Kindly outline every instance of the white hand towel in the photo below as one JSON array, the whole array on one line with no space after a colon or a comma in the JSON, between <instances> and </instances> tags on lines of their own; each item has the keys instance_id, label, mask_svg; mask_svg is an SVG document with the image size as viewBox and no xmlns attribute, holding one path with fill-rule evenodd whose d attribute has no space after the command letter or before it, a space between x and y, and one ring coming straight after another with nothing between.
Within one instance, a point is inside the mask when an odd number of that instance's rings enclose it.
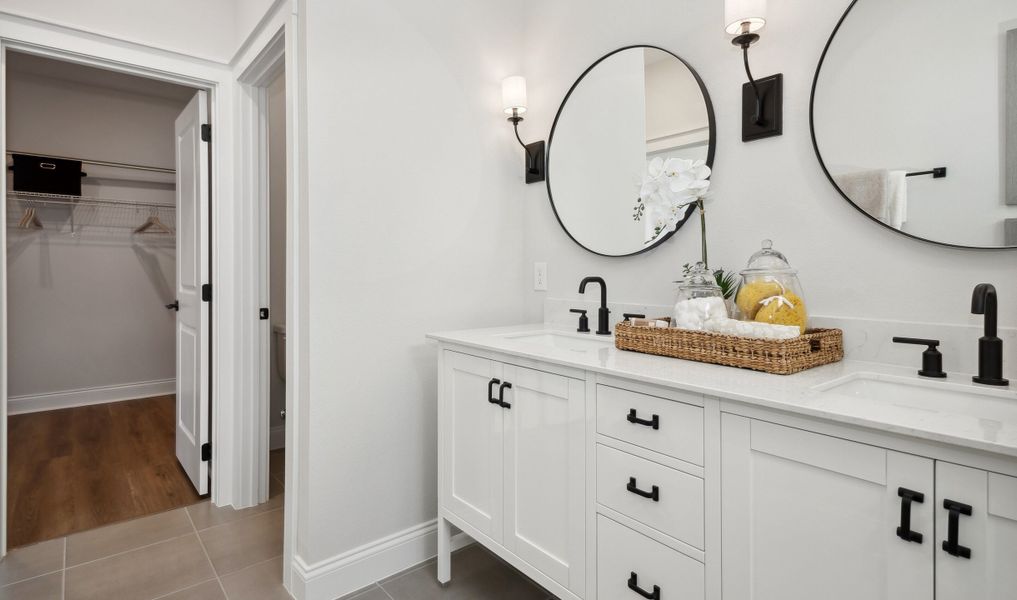
<instances>
[{"instance_id":1,"label":"white hand towel","mask_svg":"<svg viewBox=\"0 0 1017 600\"><path fill-rule=\"evenodd\" d=\"M889 200L889 194L890 180L889 171L885 169L870 170L844 173L833 176L834 181L841 190L854 204L873 217L885 223L890 223Z\"/></svg>"},{"instance_id":2,"label":"white hand towel","mask_svg":"<svg viewBox=\"0 0 1017 600\"><path fill-rule=\"evenodd\" d=\"M885 222L896 229L901 229L907 219L908 201L908 188L907 171L899 170L895 170L888 173L887 200L887 219Z\"/></svg>"}]
</instances>

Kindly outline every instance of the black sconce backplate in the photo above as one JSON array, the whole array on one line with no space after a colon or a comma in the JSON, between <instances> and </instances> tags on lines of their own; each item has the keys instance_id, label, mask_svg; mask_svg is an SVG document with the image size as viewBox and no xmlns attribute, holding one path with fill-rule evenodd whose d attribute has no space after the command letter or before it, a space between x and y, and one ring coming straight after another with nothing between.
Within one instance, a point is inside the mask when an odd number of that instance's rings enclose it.
<instances>
[{"instance_id":1,"label":"black sconce backplate","mask_svg":"<svg viewBox=\"0 0 1017 600\"><path fill-rule=\"evenodd\" d=\"M756 110L756 96L751 83L743 83L742 104L742 141L747 142L774 136L782 135L783 93L783 78L782 73L756 80L762 104L762 121L757 124L754 119Z\"/></svg>"},{"instance_id":2,"label":"black sconce backplate","mask_svg":"<svg viewBox=\"0 0 1017 600\"><path fill-rule=\"evenodd\" d=\"M539 141L525 145L526 151L524 156L527 184L540 182L545 180L545 166L546 162L545 155L545 141Z\"/></svg>"}]
</instances>

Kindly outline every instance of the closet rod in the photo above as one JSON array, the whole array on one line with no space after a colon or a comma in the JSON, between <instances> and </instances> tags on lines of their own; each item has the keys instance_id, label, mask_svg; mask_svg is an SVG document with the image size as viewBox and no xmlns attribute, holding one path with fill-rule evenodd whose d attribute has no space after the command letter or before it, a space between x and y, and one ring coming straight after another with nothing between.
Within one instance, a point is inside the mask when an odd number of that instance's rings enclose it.
<instances>
[{"instance_id":1,"label":"closet rod","mask_svg":"<svg viewBox=\"0 0 1017 600\"><path fill-rule=\"evenodd\" d=\"M51 158L80 161L84 164L88 164L98 166L104 166L171 174L176 174L175 169L115 162L85 159L70 157L15 151L7 151L7 155L17 154L43 158Z\"/></svg>"}]
</instances>

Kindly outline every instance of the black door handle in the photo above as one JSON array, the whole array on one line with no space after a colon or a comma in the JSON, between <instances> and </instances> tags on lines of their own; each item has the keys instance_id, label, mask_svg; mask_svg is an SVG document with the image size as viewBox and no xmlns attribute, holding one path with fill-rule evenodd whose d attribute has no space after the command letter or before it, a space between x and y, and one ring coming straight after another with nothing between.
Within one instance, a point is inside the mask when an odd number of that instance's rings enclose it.
<instances>
[{"instance_id":1,"label":"black door handle","mask_svg":"<svg viewBox=\"0 0 1017 600\"><path fill-rule=\"evenodd\" d=\"M903 540L907 542L912 542L920 544L923 542L923 534L911 530L911 514L912 502L920 503L924 503L924 494L901 487L898 490L898 495L901 499L901 508L900 525L896 531L896 535Z\"/></svg>"},{"instance_id":2,"label":"black door handle","mask_svg":"<svg viewBox=\"0 0 1017 600\"><path fill-rule=\"evenodd\" d=\"M638 488L636 478L630 477L626 487L627 491L637 495L651 500L655 502L659 502L659 486L653 485L650 492L647 492Z\"/></svg>"},{"instance_id":3,"label":"black door handle","mask_svg":"<svg viewBox=\"0 0 1017 600\"><path fill-rule=\"evenodd\" d=\"M971 559L971 552L970 548L959 545L959 523L960 515L972 516L972 506L946 499L943 504L944 508L949 511L948 524L948 538L942 542L942 549L949 554L953 556L967 559Z\"/></svg>"},{"instance_id":4,"label":"black door handle","mask_svg":"<svg viewBox=\"0 0 1017 600\"><path fill-rule=\"evenodd\" d=\"M630 572L630 577L627 582L628 588L643 597L649 600L660 600L661 596L661 590L659 586L655 585L654 584L652 592L648 592L639 587L638 582L638 575L634 572Z\"/></svg>"},{"instance_id":5,"label":"black door handle","mask_svg":"<svg viewBox=\"0 0 1017 600\"><path fill-rule=\"evenodd\" d=\"M164 308L170 309L175 311L179 311L179 302L178 300L174 300L174 302L170 304L166 304Z\"/></svg>"},{"instance_id":6,"label":"black door handle","mask_svg":"<svg viewBox=\"0 0 1017 600\"><path fill-rule=\"evenodd\" d=\"M506 409L510 409L511 405L504 401L504 393L506 389L512 389L512 384L508 382L501 382L496 379L492 379L489 383L489 396L488 401L501 407ZM493 396L493 386L500 383L499 392L499 396L496 400Z\"/></svg>"},{"instance_id":7,"label":"black door handle","mask_svg":"<svg viewBox=\"0 0 1017 600\"><path fill-rule=\"evenodd\" d=\"M633 408L628 412L627 420L631 423L651 427L655 430L659 430L659 415L653 414L650 420L644 420L637 417L637 410Z\"/></svg>"}]
</instances>

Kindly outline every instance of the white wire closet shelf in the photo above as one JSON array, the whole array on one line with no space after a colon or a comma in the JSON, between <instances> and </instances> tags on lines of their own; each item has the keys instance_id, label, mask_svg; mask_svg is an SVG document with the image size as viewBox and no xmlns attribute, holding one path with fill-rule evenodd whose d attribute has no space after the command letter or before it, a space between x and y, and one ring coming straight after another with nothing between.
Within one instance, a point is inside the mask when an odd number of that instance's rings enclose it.
<instances>
[{"instance_id":1,"label":"white wire closet shelf","mask_svg":"<svg viewBox=\"0 0 1017 600\"><path fill-rule=\"evenodd\" d=\"M25 221L21 218L31 209L41 220L40 226L31 226L26 229L39 229L76 234L86 231L97 233L120 234L128 233L137 235L170 237L174 235L176 208L174 204L85 196L78 196L9 190L8 195L8 226L15 228ZM143 227L154 219L164 227Z\"/></svg>"}]
</instances>

